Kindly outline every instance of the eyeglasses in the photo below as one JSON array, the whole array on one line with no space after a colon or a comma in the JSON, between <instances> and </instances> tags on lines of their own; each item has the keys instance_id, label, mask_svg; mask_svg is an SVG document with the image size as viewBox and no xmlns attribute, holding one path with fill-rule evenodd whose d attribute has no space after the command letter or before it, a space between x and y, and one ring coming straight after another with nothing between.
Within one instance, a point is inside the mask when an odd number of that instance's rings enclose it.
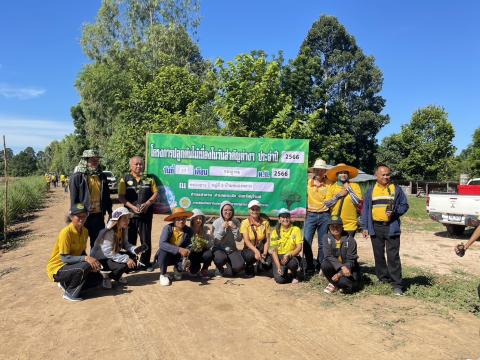
<instances>
[{"instance_id":1,"label":"eyeglasses","mask_svg":"<svg viewBox=\"0 0 480 360\"><path fill-rule=\"evenodd\" d=\"M249 209L252 211L257 212L261 211L260 210L260 208L258 207L253 207Z\"/></svg>"}]
</instances>

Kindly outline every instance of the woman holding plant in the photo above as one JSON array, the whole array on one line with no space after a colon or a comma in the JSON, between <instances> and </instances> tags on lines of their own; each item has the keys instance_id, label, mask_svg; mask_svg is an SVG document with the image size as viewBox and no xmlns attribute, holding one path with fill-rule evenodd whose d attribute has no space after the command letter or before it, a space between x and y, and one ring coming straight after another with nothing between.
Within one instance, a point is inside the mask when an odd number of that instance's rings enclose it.
<instances>
[{"instance_id":1,"label":"woman holding plant","mask_svg":"<svg viewBox=\"0 0 480 360\"><path fill-rule=\"evenodd\" d=\"M213 243L212 237L209 233L208 226L205 226L206 218L202 211L194 208L192 217L190 219L190 226L193 231L192 243L190 248L191 252L189 257L191 262L190 269L191 273L198 273L198 275L204 279L208 279L208 269L213 259L212 249Z\"/></svg>"}]
</instances>

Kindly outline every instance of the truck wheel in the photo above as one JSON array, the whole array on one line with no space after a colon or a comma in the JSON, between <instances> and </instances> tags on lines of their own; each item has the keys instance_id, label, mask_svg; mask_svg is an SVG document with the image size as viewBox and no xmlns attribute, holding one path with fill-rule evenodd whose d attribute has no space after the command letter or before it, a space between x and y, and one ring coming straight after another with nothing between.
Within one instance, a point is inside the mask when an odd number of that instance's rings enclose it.
<instances>
[{"instance_id":1,"label":"truck wheel","mask_svg":"<svg viewBox=\"0 0 480 360\"><path fill-rule=\"evenodd\" d=\"M461 225L449 224L445 224L446 228L449 235L462 235L464 234L465 226Z\"/></svg>"}]
</instances>

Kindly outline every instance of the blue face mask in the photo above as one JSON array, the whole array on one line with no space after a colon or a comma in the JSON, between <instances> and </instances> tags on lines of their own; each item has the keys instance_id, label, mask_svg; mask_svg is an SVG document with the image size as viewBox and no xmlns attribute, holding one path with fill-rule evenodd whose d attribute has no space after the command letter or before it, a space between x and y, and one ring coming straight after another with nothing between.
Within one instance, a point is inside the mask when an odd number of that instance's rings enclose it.
<instances>
[{"instance_id":1,"label":"blue face mask","mask_svg":"<svg viewBox=\"0 0 480 360\"><path fill-rule=\"evenodd\" d=\"M346 175L344 180L343 181L342 176L344 176L344 174L337 174L337 183L340 185L345 183L348 182L348 175Z\"/></svg>"}]
</instances>

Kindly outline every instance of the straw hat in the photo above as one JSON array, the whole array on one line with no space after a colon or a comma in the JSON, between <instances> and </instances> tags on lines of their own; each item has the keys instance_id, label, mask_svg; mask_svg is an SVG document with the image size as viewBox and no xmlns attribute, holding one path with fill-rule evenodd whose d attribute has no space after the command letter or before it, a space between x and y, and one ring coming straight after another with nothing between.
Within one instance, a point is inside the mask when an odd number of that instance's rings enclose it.
<instances>
[{"instance_id":1,"label":"straw hat","mask_svg":"<svg viewBox=\"0 0 480 360\"><path fill-rule=\"evenodd\" d=\"M309 172L313 172L314 169L325 169L325 170L330 168L330 166L328 166L325 160L319 158L317 159L316 159L313 166L309 168L308 169Z\"/></svg>"},{"instance_id":2,"label":"straw hat","mask_svg":"<svg viewBox=\"0 0 480 360\"><path fill-rule=\"evenodd\" d=\"M347 165L343 163L340 163L335 166L327 171L326 174L327 177L330 181L335 182L337 181L337 174L338 172L347 171L349 179L353 179L354 178L358 175L359 171L358 169L352 166Z\"/></svg>"},{"instance_id":3,"label":"straw hat","mask_svg":"<svg viewBox=\"0 0 480 360\"><path fill-rule=\"evenodd\" d=\"M172 221L179 218L190 218L193 214L192 212L188 211L187 212L184 208L178 207L173 209L172 214L171 214L164 219L166 221Z\"/></svg>"}]
</instances>

